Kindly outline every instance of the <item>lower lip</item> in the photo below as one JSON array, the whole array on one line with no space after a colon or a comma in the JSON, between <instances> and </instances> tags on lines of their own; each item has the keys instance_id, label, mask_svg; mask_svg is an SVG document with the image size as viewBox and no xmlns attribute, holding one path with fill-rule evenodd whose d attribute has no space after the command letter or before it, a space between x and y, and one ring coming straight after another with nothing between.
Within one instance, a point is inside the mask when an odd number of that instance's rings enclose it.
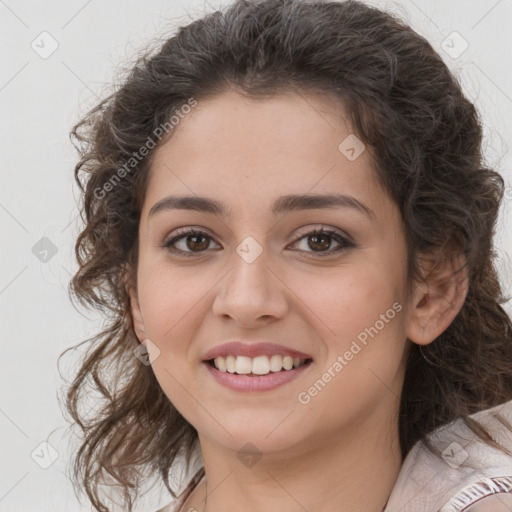
<instances>
[{"instance_id":1,"label":"lower lip","mask_svg":"<svg viewBox=\"0 0 512 512\"><path fill-rule=\"evenodd\" d=\"M204 362L207 368L215 379L222 385L235 391L244 392L252 392L267 391L275 389L291 381L296 378L309 368L311 362L305 364L295 369L282 371L260 376L253 376L233 374L228 372L223 372L217 369L207 362Z\"/></svg>"}]
</instances>

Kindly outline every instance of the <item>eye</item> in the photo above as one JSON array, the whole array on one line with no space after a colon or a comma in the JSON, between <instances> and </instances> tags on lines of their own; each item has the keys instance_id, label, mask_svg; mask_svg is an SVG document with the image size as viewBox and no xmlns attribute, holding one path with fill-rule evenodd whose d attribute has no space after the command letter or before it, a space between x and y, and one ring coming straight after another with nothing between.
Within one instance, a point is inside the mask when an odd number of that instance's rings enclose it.
<instances>
[{"instance_id":1,"label":"eye","mask_svg":"<svg viewBox=\"0 0 512 512\"><path fill-rule=\"evenodd\" d=\"M335 254L356 245L337 231L327 230L322 227L310 231L295 240L293 245L305 239L307 247L314 250L300 249L303 252L308 252L317 253L320 257ZM194 229L185 228L178 231L172 238L165 242L162 246L171 252L188 257L206 252L214 239L205 231ZM333 241L339 246L331 248Z\"/></svg>"},{"instance_id":2,"label":"eye","mask_svg":"<svg viewBox=\"0 0 512 512\"><path fill-rule=\"evenodd\" d=\"M163 244L163 247L167 248L170 251L185 256L191 256L195 253L202 253L209 247L210 243L213 239L204 231L193 229L185 229L181 230L178 230L178 234ZM177 246L181 243L181 247Z\"/></svg>"},{"instance_id":3,"label":"eye","mask_svg":"<svg viewBox=\"0 0 512 512\"><path fill-rule=\"evenodd\" d=\"M294 243L295 244L303 240L306 242L305 246L314 250L309 251L306 249L300 249L306 252L310 252L317 253L321 256L335 254L349 248L355 247L355 244L339 233L339 232L331 230L327 230L322 227L322 228L309 231L297 239ZM333 240L339 245L334 248L330 248Z\"/></svg>"}]
</instances>

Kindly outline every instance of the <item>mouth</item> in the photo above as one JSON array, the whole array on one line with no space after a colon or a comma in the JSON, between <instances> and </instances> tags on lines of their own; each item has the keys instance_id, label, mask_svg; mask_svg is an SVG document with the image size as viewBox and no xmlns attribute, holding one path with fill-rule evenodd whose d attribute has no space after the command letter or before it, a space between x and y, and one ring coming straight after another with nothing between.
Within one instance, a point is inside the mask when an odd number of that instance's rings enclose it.
<instances>
[{"instance_id":1,"label":"mouth","mask_svg":"<svg viewBox=\"0 0 512 512\"><path fill-rule=\"evenodd\" d=\"M277 355L267 356L262 355L254 357L229 355L203 361L204 366L216 382L225 388L238 393L250 393L271 392L297 379L311 367L313 360L309 358L293 358L289 356L281 356Z\"/></svg>"},{"instance_id":2,"label":"mouth","mask_svg":"<svg viewBox=\"0 0 512 512\"><path fill-rule=\"evenodd\" d=\"M309 369L313 361L311 355L293 348L262 340L258 342L249 343L238 341L233 341L218 345L203 355L202 360L204 367L217 383L236 392L260 392L273 390L286 384L297 378Z\"/></svg>"},{"instance_id":3,"label":"mouth","mask_svg":"<svg viewBox=\"0 0 512 512\"><path fill-rule=\"evenodd\" d=\"M211 367L220 372L257 378L266 376L270 374L290 372L307 365L311 364L312 358L302 358L275 354L273 355L262 355L254 357L235 355L221 356L204 361Z\"/></svg>"}]
</instances>

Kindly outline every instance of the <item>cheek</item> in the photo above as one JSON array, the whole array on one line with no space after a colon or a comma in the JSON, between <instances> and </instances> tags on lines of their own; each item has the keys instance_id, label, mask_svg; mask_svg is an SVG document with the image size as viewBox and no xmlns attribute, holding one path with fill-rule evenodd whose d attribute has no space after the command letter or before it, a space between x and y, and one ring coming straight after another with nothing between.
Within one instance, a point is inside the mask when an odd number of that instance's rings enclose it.
<instances>
[{"instance_id":1,"label":"cheek","mask_svg":"<svg viewBox=\"0 0 512 512\"><path fill-rule=\"evenodd\" d=\"M320 416L327 433L333 425L352 422L355 418L367 418L384 403L391 404L400 396L403 382L403 356L406 344L403 300L389 273L380 268L372 267L344 269L337 279L307 280L303 283L304 288L300 290L301 296L308 297L307 307L316 313L308 318L325 344L325 354L319 362L317 370L305 384L298 399L308 413L304 421L311 422L311 428L315 428L315 422Z\"/></svg>"},{"instance_id":2,"label":"cheek","mask_svg":"<svg viewBox=\"0 0 512 512\"><path fill-rule=\"evenodd\" d=\"M204 317L205 293L213 286L208 284L206 279L187 274L187 270L153 266L144 273L140 273L141 289L139 296L143 313L147 336L159 349L158 356L152 362L152 370L163 392L181 414L192 423L196 422L197 411L190 405L195 402L192 398L201 396L192 377L196 369L197 361L192 360L191 344Z\"/></svg>"},{"instance_id":3,"label":"cheek","mask_svg":"<svg viewBox=\"0 0 512 512\"><path fill-rule=\"evenodd\" d=\"M341 268L338 272L323 275L304 274L294 280L294 293L300 297L311 313L310 321L314 321L317 326L322 325L322 331L328 339L338 340L340 350L346 341L355 337L361 332L377 323L379 330L384 331L380 315L385 315L384 322L387 329L392 323L396 324L401 322L393 321L385 321L398 318L397 305L394 310L392 305L396 302L402 303L402 295L396 281L399 277L394 278L389 269L372 265L361 265Z\"/></svg>"},{"instance_id":4,"label":"cheek","mask_svg":"<svg viewBox=\"0 0 512 512\"><path fill-rule=\"evenodd\" d=\"M173 269L155 265L140 274L140 289L139 296L147 333L149 338L153 340L165 350L171 348L179 350L186 345L187 339L183 335L184 329L188 334L188 338L194 337L190 327L199 318L204 306L207 293L215 284L213 277L210 284L207 272L202 272L199 277L197 270L187 269Z\"/></svg>"},{"instance_id":5,"label":"cheek","mask_svg":"<svg viewBox=\"0 0 512 512\"><path fill-rule=\"evenodd\" d=\"M329 391L325 396L337 400L341 398L347 403L365 396L376 398L388 388L399 394L401 387L401 377L402 359L406 342L406 331L403 298L401 291L401 276L397 274L395 269L374 264L364 264L340 269L336 276L325 279L304 278L297 281L297 295L304 297L309 313L308 319L325 344L326 355L322 359L316 378L329 382Z\"/></svg>"}]
</instances>

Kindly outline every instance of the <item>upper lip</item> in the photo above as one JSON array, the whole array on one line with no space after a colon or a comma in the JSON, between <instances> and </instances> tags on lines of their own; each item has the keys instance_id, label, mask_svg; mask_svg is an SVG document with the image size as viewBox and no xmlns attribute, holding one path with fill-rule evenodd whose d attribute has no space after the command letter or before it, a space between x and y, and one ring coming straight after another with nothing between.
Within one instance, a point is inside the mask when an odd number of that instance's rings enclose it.
<instances>
[{"instance_id":1,"label":"upper lip","mask_svg":"<svg viewBox=\"0 0 512 512\"><path fill-rule=\"evenodd\" d=\"M210 350L202 357L205 362L218 357L225 357L229 355L239 356L239 355L253 358L262 355L266 355L270 356L275 355L290 356L296 358L307 359L311 359L311 355L271 342L252 342L232 341L218 345Z\"/></svg>"}]
</instances>

